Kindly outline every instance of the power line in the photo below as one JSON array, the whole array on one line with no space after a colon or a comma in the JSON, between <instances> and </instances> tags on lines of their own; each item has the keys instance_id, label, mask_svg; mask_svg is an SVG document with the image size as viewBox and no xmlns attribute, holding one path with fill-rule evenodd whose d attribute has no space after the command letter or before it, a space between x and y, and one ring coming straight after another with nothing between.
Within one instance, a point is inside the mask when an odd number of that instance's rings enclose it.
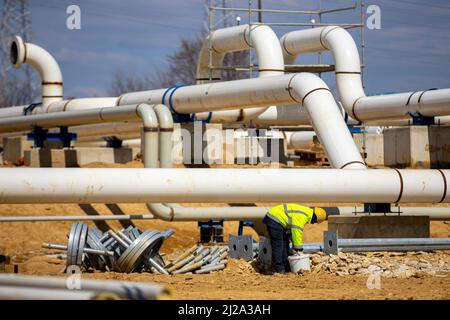
<instances>
[{"instance_id":1,"label":"power line","mask_svg":"<svg viewBox=\"0 0 450 320\"><path fill-rule=\"evenodd\" d=\"M100 17L110 18L124 20L147 25L156 25L174 29L181 30L179 29L197 31L197 29L191 28L185 26L179 27L173 24L168 24L161 22L151 21L153 20L123 15L110 13L100 12L96 12L92 10L83 10L83 14L95 16ZM33 6L38 7L46 8L50 9L65 10L65 7L56 6L40 3L33 3Z\"/></svg>"},{"instance_id":2,"label":"power line","mask_svg":"<svg viewBox=\"0 0 450 320\"><path fill-rule=\"evenodd\" d=\"M405 0L397 0L394 2L401 3L402 3L414 5L424 7L428 7L441 9L450 10L450 7L448 6L441 5L428 3L418 3L413 1ZM392 3L392 1L388 1L391 3Z\"/></svg>"}]
</instances>

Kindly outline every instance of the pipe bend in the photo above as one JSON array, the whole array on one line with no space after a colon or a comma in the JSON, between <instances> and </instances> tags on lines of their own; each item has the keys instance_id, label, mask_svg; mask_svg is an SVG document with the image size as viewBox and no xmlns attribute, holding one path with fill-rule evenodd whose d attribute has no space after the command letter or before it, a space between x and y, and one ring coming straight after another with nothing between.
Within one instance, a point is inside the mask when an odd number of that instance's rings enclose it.
<instances>
[{"instance_id":1,"label":"pipe bend","mask_svg":"<svg viewBox=\"0 0 450 320\"><path fill-rule=\"evenodd\" d=\"M160 129L172 129L172 131L174 127L174 123L172 114L167 106L162 104L156 104L158 105L153 105L153 108L155 112L158 119Z\"/></svg>"},{"instance_id":2,"label":"pipe bend","mask_svg":"<svg viewBox=\"0 0 450 320\"><path fill-rule=\"evenodd\" d=\"M165 204L159 203L146 203L146 205L148 209L155 217L165 221L173 221L175 216L173 208Z\"/></svg>"},{"instance_id":3,"label":"pipe bend","mask_svg":"<svg viewBox=\"0 0 450 320\"><path fill-rule=\"evenodd\" d=\"M34 68L38 73L41 79L42 87L42 100L44 111L50 102L61 101L63 98L63 77L59 65L51 54L44 49L34 44L24 42L21 37L15 36L11 42L10 51L10 58L11 62L15 68L19 68L23 64L28 64Z\"/></svg>"},{"instance_id":4,"label":"pipe bend","mask_svg":"<svg viewBox=\"0 0 450 320\"><path fill-rule=\"evenodd\" d=\"M309 73L300 73L291 77L288 87L289 92L292 98L297 102L301 103L306 109L310 117L312 125L316 134L326 153L332 167L346 169L366 169L366 166L358 150L339 109L334 98L325 82L316 75Z\"/></svg>"},{"instance_id":5,"label":"pipe bend","mask_svg":"<svg viewBox=\"0 0 450 320\"><path fill-rule=\"evenodd\" d=\"M224 57L227 52L231 52L255 48L259 66L259 76L262 77L279 75L284 74L284 65L283 52L277 36L273 30L268 26L264 25L253 26L243 25L220 29L210 34L204 42L200 53L197 65L197 84L204 83L210 76L215 80L220 80L221 71L217 69L209 70L210 63L214 66L222 66ZM248 121L256 118L267 110L267 107L247 109L236 113L235 121L242 122ZM214 118L219 118L229 116L229 112L216 111L212 114ZM210 47L212 49L211 62L210 59Z\"/></svg>"},{"instance_id":6,"label":"pipe bend","mask_svg":"<svg viewBox=\"0 0 450 320\"><path fill-rule=\"evenodd\" d=\"M144 127L144 131L148 130L151 131L155 131L159 128L159 124L155 111L153 110L153 106L144 103L136 106L136 111L137 115L141 118Z\"/></svg>"}]
</instances>

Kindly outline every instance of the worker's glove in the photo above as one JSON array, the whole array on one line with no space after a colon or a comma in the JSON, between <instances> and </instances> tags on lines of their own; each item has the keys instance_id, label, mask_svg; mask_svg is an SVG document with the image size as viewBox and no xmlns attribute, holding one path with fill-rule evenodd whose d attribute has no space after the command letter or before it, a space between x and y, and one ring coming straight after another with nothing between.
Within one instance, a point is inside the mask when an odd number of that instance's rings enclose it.
<instances>
[{"instance_id":1,"label":"worker's glove","mask_svg":"<svg viewBox=\"0 0 450 320\"><path fill-rule=\"evenodd\" d=\"M297 254L302 254L303 252L303 248L297 248L299 249L295 249L294 252Z\"/></svg>"}]
</instances>

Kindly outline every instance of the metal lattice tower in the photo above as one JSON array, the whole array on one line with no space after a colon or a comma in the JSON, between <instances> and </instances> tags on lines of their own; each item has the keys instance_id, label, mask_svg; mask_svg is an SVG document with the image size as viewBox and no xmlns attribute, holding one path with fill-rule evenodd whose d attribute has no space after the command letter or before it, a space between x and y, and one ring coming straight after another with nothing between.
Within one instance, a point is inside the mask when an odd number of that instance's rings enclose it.
<instances>
[{"instance_id":1,"label":"metal lattice tower","mask_svg":"<svg viewBox=\"0 0 450 320\"><path fill-rule=\"evenodd\" d=\"M29 0L3 0L0 19L0 107L16 104L30 103L33 97L33 93L34 89L32 85L33 81L33 76L29 67L25 66L19 70L14 70L9 58L10 44L11 38L16 35L20 35L25 42L31 41L31 15L28 8L29 4ZM20 91L20 95L16 93Z\"/></svg>"}]
</instances>

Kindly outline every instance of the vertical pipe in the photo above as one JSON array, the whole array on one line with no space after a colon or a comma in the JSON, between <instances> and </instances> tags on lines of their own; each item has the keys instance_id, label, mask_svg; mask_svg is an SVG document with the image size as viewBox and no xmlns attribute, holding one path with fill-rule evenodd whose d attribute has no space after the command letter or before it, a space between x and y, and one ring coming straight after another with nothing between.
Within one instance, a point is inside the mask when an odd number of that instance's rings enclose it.
<instances>
[{"instance_id":1,"label":"vertical pipe","mask_svg":"<svg viewBox=\"0 0 450 320\"><path fill-rule=\"evenodd\" d=\"M146 104L139 104L136 110L138 114L142 120L143 124L142 131L143 129L143 138L141 141L141 150L143 154L144 161L145 167L157 167L158 163L158 148L159 150L158 133L159 127L157 117L155 112L151 106Z\"/></svg>"},{"instance_id":2,"label":"vertical pipe","mask_svg":"<svg viewBox=\"0 0 450 320\"><path fill-rule=\"evenodd\" d=\"M161 168L169 168L173 167L172 151L173 141L172 142L173 136L174 124L172 114L168 108L164 105L159 104L154 106L153 108L156 113L157 118L159 125L159 159Z\"/></svg>"}]
</instances>

